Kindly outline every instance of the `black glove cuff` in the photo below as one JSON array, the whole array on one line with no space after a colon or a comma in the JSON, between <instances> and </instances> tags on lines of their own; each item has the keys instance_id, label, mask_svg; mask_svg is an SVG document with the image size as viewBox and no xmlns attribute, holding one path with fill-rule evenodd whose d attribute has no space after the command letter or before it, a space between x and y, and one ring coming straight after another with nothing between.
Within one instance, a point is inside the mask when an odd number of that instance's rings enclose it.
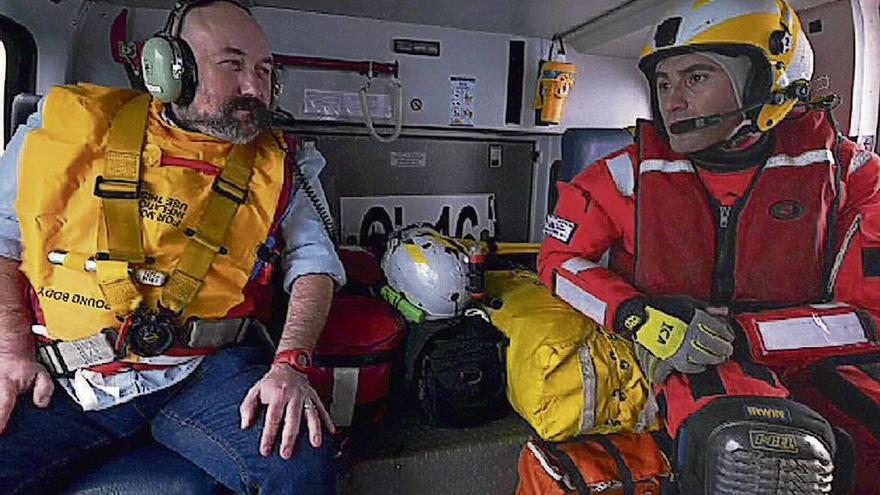
<instances>
[{"instance_id":1,"label":"black glove cuff","mask_svg":"<svg viewBox=\"0 0 880 495\"><path fill-rule=\"evenodd\" d=\"M690 322L694 317L697 308L704 309L703 304L697 300L687 296L658 296L647 298L647 304L670 315L678 318L685 322Z\"/></svg>"},{"instance_id":2,"label":"black glove cuff","mask_svg":"<svg viewBox=\"0 0 880 495\"><path fill-rule=\"evenodd\" d=\"M619 305L615 316L614 325L615 332L630 338L644 323L647 318L647 313L645 308L648 304L648 299L645 297L636 297L625 301Z\"/></svg>"}]
</instances>

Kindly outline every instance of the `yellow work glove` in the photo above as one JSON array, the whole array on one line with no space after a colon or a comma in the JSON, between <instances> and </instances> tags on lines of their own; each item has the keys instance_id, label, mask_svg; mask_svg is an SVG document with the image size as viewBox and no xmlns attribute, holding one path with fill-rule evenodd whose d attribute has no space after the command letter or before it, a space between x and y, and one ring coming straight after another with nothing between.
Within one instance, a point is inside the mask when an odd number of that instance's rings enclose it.
<instances>
[{"instance_id":1,"label":"yellow work glove","mask_svg":"<svg viewBox=\"0 0 880 495\"><path fill-rule=\"evenodd\" d=\"M633 338L635 345L635 353L644 374L655 384L662 383L672 371L687 373L701 373L707 366L720 364L727 360L733 351L734 334L727 319L708 314L695 300L682 296L651 298L636 298L625 302L619 307L615 323L616 330Z\"/></svg>"}]
</instances>

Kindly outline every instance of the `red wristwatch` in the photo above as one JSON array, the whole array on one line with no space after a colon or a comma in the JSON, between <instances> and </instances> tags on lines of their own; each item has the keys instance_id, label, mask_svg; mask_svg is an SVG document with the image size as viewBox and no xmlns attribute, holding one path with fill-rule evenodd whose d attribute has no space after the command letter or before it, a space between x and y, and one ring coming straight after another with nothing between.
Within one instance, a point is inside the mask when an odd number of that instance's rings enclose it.
<instances>
[{"instance_id":1,"label":"red wristwatch","mask_svg":"<svg viewBox=\"0 0 880 495\"><path fill-rule=\"evenodd\" d=\"M313 364L310 350L302 348L293 348L295 349L286 350L281 352L276 355L273 361L273 364L277 364L282 363L287 364L293 368L293 369L302 373L307 373L311 369Z\"/></svg>"}]
</instances>

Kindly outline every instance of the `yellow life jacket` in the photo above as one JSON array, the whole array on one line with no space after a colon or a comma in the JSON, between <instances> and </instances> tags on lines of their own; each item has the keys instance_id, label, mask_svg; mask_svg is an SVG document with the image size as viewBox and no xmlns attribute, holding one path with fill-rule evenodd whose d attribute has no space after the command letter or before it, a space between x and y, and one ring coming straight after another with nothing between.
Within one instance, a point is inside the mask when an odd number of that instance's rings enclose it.
<instances>
[{"instance_id":1,"label":"yellow life jacket","mask_svg":"<svg viewBox=\"0 0 880 495\"><path fill-rule=\"evenodd\" d=\"M94 194L95 180L103 169L110 122L122 106L140 94L134 91L84 84L53 88L46 97L42 128L28 133L20 156L19 191L16 208L21 228L23 250L22 269L36 292L50 338L69 341L91 336L106 328L118 328L120 323L101 293L96 273L49 263L47 256L52 251L95 254L106 250L101 199ZM162 117L163 105L155 101L150 105L140 171L143 188L139 202L143 244L146 255L155 260L148 268L171 273L189 239L183 232L188 228L197 229L211 192L215 176L190 167L162 165L162 156L202 161L222 170L233 144L171 126ZM260 243L269 235L284 183L284 154L266 132L258 138L255 162L246 202L238 208L224 245L228 252L215 257L201 290L185 309L181 317L220 318L245 299L242 292L254 268ZM155 308L162 288L137 285L147 307Z\"/></svg>"},{"instance_id":2,"label":"yellow life jacket","mask_svg":"<svg viewBox=\"0 0 880 495\"><path fill-rule=\"evenodd\" d=\"M621 432L640 432L657 428L657 406L649 386L636 361L632 342L612 334L550 293L540 282L535 273L524 271L491 271L486 273L486 292L502 301L500 310L489 310L492 323L510 339L507 353L508 397L514 409L527 420L542 438L552 441L560 441L583 434L605 434Z\"/></svg>"}]
</instances>

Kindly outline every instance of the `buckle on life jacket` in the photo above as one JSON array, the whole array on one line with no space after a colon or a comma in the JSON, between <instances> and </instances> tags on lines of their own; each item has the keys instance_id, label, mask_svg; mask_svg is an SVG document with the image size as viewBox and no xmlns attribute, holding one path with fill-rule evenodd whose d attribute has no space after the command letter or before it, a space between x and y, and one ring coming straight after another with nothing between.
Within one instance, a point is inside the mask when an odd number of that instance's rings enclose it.
<instances>
[{"instance_id":1,"label":"buckle on life jacket","mask_svg":"<svg viewBox=\"0 0 880 495\"><path fill-rule=\"evenodd\" d=\"M97 176L94 189L94 195L98 197L112 199L138 199L141 191L141 182L121 179L107 179L102 176Z\"/></svg>"},{"instance_id":2,"label":"buckle on life jacket","mask_svg":"<svg viewBox=\"0 0 880 495\"><path fill-rule=\"evenodd\" d=\"M127 316L119 332L119 338L117 342L117 350L126 349L133 354L143 357L152 357L164 354L179 341L182 332L179 326L173 322L174 315L166 310L155 311L142 307Z\"/></svg>"},{"instance_id":3,"label":"buckle on life jacket","mask_svg":"<svg viewBox=\"0 0 880 495\"><path fill-rule=\"evenodd\" d=\"M243 204L246 202L248 195L248 189L239 186L227 179L222 175L216 177L212 185L212 190L239 205Z\"/></svg>"},{"instance_id":4,"label":"buckle on life jacket","mask_svg":"<svg viewBox=\"0 0 880 495\"><path fill-rule=\"evenodd\" d=\"M54 377L72 376L76 370L89 368L124 359L129 352L147 358L161 355L175 346L190 349L214 349L234 344L242 344L249 340L254 343L274 348L275 344L267 329L259 320L250 317L212 320L190 319L183 329L172 322L173 314L167 310L153 311L143 308L128 317L118 332L114 329L108 328L93 336L73 341L53 341L41 343L38 347L38 358ZM36 333L46 336L45 329ZM170 337L172 345L165 349ZM148 355L144 353L158 353Z\"/></svg>"}]
</instances>

